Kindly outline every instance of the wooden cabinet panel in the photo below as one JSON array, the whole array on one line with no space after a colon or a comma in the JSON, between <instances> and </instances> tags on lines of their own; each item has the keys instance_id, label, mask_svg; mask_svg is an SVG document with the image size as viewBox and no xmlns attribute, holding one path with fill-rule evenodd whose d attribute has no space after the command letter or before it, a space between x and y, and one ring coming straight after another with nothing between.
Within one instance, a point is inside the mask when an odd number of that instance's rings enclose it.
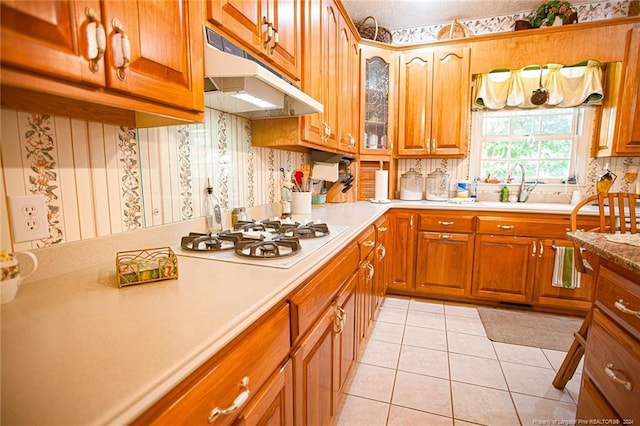
<instances>
[{"instance_id":1,"label":"wooden cabinet panel","mask_svg":"<svg viewBox=\"0 0 640 426\"><path fill-rule=\"evenodd\" d=\"M620 156L640 154L640 24L637 24L628 30L626 37L625 50L625 56L623 62L624 66L621 78L621 84L623 88L620 93L620 100L618 106L618 111L616 122L617 137L615 137L614 154Z\"/></svg>"},{"instance_id":2,"label":"wooden cabinet panel","mask_svg":"<svg viewBox=\"0 0 640 426\"><path fill-rule=\"evenodd\" d=\"M292 341L302 337L331 302L346 279L357 269L359 262L359 252L357 244L354 242L342 251L337 259L331 262L324 269L289 300L291 306L292 324Z\"/></svg>"},{"instance_id":3,"label":"wooden cabinet panel","mask_svg":"<svg viewBox=\"0 0 640 426\"><path fill-rule=\"evenodd\" d=\"M338 122L339 138L339 149L344 152L351 153L356 153L358 147L357 143L359 130L359 114L360 112L358 103L359 97L359 56L360 50L356 38L352 33L345 20L341 19L339 38L339 80L338 95L341 102L338 104L339 108L339 118Z\"/></svg>"},{"instance_id":4,"label":"wooden cabinet panel","mask_svg":"<svg viewBox=\"0 0 640 426\"><path fill-rule=\"evenodd\" d=\"M470 114L470 85L471 78L469 60L469 46L448 46L434 49L413 49L402 53L400 61L399 86L398 156L441 157L462 157L467 155L469 118Z\"/></svg>"},{"instance_id":5,"label":"wooden cabinet panel","mask_svg":"<svg viewBox=\"0 0 640 426\"><path fill-rule=\"evenodd\" d=\"M540 237L551 237L564 238L569 229L569 225L568 218L564 220L559 220L548 217L539 217L539 218L528 216L520 217L512 215L510 216L486 216L482 215L477 217L477 223L476 232L486 234Z\"/></svg>"},{"instance_id":6,"label":"wooden cabinet panel","mask_svg":"<svg viewBox=\"0 0 640 426\"><path fill-rule=\"evenodd\" d=\"M301 75L302 63L303 59L301 54L302 34L300 22L301 4L300 0L273 0L268 2L269 7L268 14L268 21L273 23L273 27L277 32L277 44L273 41L267 45L267 54L272 61L279 66L277 67L295 81L300 81Z\"/></svg>"},{"instance_id":7,"label":"wooden cabinet panel","mask_svg":"<svg viewBox=\"0 0 640 426\"><path fill-rule=\"evenodd\" d=\"M449 211L440 211L437 213L420 213L418 229L422 231L449 232L466 233L473 233L475 222L475 215L463 214L459 212Z\"/></svg>"},{"instance_id":8,"label":"wooden cabinet panel","mask_svg":"<svg viewBox=\"0 0 640 426\"><path fill-rule=\"evenodd\" d=\"M323 118L324 136L323 146L332 149L337 149L338 145L339 120L344 117L339 117L338 87L339 77L339 35L340 21L341 17L333 0L322 0L324 12L323 19L323 45L324 59L323 69L327 72L323 73L324 95L323 101L324 109Z\"/></svg>"},{"instance_id":9,"label":"wooden cabinet panel","mask_svg":"<svg viewBox=\"0 0 640 426\"><path fill-rule=\"evenodd\" d=\"M374 249L376 245L376 229L372 224L360 234L357 239L357 243L359 248L360 256L360 262L364 261Z\"/></svg>"},{"instance_id":10,"label":"wooden cabinet panel","mask_svg":"<svg viewBox=\"0 0 640 426\"><path fill-rule=\"evenodd\" d=\"M583 377L582 386L580 390L579 398L576 415L577 421L582 421L587 424L595 419L618 419L617 415L597 389L589 377ZM619 424L623 424L620 419Z\"/></svg>"},{"instance_id":11,"label":"wooden cabinet panel","mask_svg":"<svg viewBox=\"0 0 640 426\"><path fill-rule=\"evenodd\" d=\"M2 66L11 66L61 79L103 87L107 84L104 72L104 57L96 62L96 73L91 70L90 59L98 55L97 49L90 54L88 46L89 38L95 41L96 33L96 22L102 22L100 1L69 1L49 2L5 1L0 4L0 14L2 21L1 34ZM96 21L92 24L86 14L85 9L93 10Z\"/></svg>"},{"instance_id":12,"label":"wooden cabinet panel","mask_svg":"<svg viewBox=\"0 0 640 426\"><path fill-rule=\"evenodd\" d=\"M194 102L194 89L203 87L199 84L193 87L191 78L190 45L191 47L189 10L197 5L187 0L171 2L139 1L114 2L108 1L103 2L103 14L111 21L107 24L110 49L107 50L107 60L110 65L107 69L107 85L112 89L168 104L188 108L198 107ZM114 24L116 18L120 22L122 30L129 39L131 58L126 68L119 67L117 56L121 43ZM196 51L193 56L201 58L200 52Z\"/></svg>"},{"instance_id":13,"label":"wooden cabinet panel","mask_svg":"<svg viewBox=\"0 0 640 426\"><path fill-rule=\"evenodd\" d=\"M596 305L603 311L616 321L620 326L640 340L640 316L636 313L640 312L640 288L637 281L633 281L633 276L618 268L613 269L613 266L603 265L599 267L598 278L598 284L596 292Z\"/></svg>"},{"instance_id":14,"label":"wooden cabinet panel","mask_svg":"<svg viewBox=\"0 0 640 426\"><path fill-rule=\"evenodd\" d=\"M374 281L374 299L372 309L372 319L375 319L375 314L381 305L387 290L388 285L389 265L389 258L388 254L390 253L389 247L391 239L388 238L389 232L389 222L386 215L375 222L376 232L376 237L377 245L374 254L374 266L375 270Z\"/></svg>"},{"instance_id":15,"label":"wooden cabinet panel","mask_svg":"<svg viewBox=\"0 0 640 426\"><path fill-rule=\"evenodd\" d=\"M367 332L373 319L371 312L372 312L374 292L374 277L376 272L374 267L373 254L370 253L361 263L359 270L359 275L356 293L357 297L358 320L357 333L357 343L359 347L367 337Z\"/></svg>"},{"instance_id":16,"label":"wooden cabinet panel","mask_svg":"<svg viewBox=\"0 0 640 426\"><path fill-rule=\"evenodd\" d=\"M530 303L533 287L533 279L534 275L531 271L532 265L535 261L534 252L537 242L534 238L520 237L514 237L495 235L477 235L475 241L475 249L473 274L472 295L478 297L517 303Z\"/></svg>"},{"instance_id":17,"label":"wooden cabinet panel","mask_svg":"<svg viewBox=\"0 0 640 426\"><path fill-rule=\"evenodd\" d=\"M466 234L436 233L430 232L418 232L415 281L416 291L431 294L439 294L463 296L468 296L470 292L471 274L473 259L473 236Z\"/></svg>"},{"instance_id":18,"label":"wooden cabinet panel","mask_svg":"<svg viewBox=\"0 0 640 426\"><path fill-rule=\"evenodd\" d=\"M289 355L290 345L289 310L288 305L284 304L276 312L258 323L258 326L239 338L228 350L215 356L204 364L189 377L166 395L156 404L133 423L136 424L206 424L211 412L214 407L224 408L229 406L243 389L241 382L243 378L248 377L247 390L257 390L261 388ZM220 424L231 424L241 412L235 412L229 415L219 417L216 421ZM256 357L255 349L260 347L260 356Z\"/></svg>"},{"instance_id":19,"label":"wooden cabinet panel","mask_svg":"<svg viewBox=\"0 0 640 426\"><path fill-rule=\"evenodd\" d=\"M574 247L570 241L563 239L540 239L538 243L535 278L534 295L533 301L535 305L563 308L575 308L586 312L590 309L593 300L595 287L593 277L588 274L581 274L579 288L572 288L556 287L552 285L554 265L556 253L555 247Z\"/></svg>"},{"instance_id":20,"label":"wooden cabinet panel","mask_svg":"<svg viewBox=\"0 0 640 426\"><path fill-rule=\"evenodd\" d=\"M325 425L329 424L334 415L337 404L335 388L337 390L337 375L334 368L334 356L336 352L336 339L334 339L335 315L335 304L326 309L292 355L294 370L294 409L296 425Z\"/></svg>"},{"instance_id":21,"label":"wooden cabinet panel","mask_svg":"<svg viewBox=\"0 0 640 426\"><path fill-rule=\"evenodd\" d=\"M273 375L260 391L247 406L233 425L239 426L265 425L274 426L293 426L293 382L292 363L289 359L284 366L277 371Z\"/></svg>"},{"instance_id":22,"label":"wooden cabinet panel","mask_svg":"<svg viewBox=\"0 0 640 426\"><path fill-rule=\"evenodd\" d=\"M640 399L640 387L636 385L640 382L640 346L637 340L617 326L598 309L594 309L592 325L589 330L584 368L584 374L588 376L607 399L612 408L624 419L632 419L637 417L637 403Z\"/></svg>"},{"instance_id":23,"label":"wooden cabinet panel","mask_svg":"<svg viewBox=\"0 0 640 426\"><path fill-rule=\"evenodd\" d=\"M261 2L256 1L232 0L207 0L207 17L209 21L224 28L246 43L255 46L259 46L262 39L263 26L261 11Z\"/></svg>"},{"instance_id":24,"label":"wooden cabinet panel","mask_svg":"<svg viewBox=\"0 0 640 426\"><path fill-rule=\"evenodd\" d=\"M389 289L409 291L415 289L414 280L415 248L416 232L414 223L416 214L409 211L400 210L390 212L390 236L391 240L390 273Z\"/></svg>"},{"instance_id":25,"label":"wooden cabinet panel","mask_svg":"<svg viewBox=\"0 0 640 426\"><path fill-rule=\"evenodd\" d=\"M346 381L348 375L357 357L357 300L356 289L359 278L359 273L354 273L345 285L336 299L336 307L339 311L341 318L338 319L338 324L335 336L336 340L336 367L338 391L342 389Z\"/></svg>"}]
</instances>

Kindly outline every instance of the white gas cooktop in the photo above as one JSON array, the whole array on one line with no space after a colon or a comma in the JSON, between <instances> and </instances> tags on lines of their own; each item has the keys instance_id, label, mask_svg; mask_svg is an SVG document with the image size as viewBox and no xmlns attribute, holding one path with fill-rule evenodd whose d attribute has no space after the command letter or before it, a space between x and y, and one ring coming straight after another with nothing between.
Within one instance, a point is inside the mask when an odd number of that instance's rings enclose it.
<instances>
[{"instance_id":1,"label":"white gas cooktop","mask_svg":"<svg viewBox=\"0 0 640 426\"><path fill-rule=\"evenodd\" d=\"M301 248L299 252L290 256L278 258L250 258L237 255L233 249L218 251L192 251L183 249L178 245L171 247L175 254L179 256L191 257L215 261L245 264L276 268L287 269L295 265L315 252L346 230L349 226L337 225L328 225L330 231L329 235L317 238L299 239Z\"/></svg>"}]
</instances>

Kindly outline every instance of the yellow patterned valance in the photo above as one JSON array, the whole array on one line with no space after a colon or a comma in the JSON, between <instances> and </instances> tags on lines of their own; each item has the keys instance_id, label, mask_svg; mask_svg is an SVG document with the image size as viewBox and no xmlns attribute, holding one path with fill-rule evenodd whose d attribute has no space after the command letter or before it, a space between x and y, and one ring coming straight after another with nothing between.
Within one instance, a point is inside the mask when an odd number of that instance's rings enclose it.
<instances>
[{"instance_id":1,"label":"yellow patterned valance","mask_svg":"<svg viewBox=\"0 0 640 426\"><path fill-rule=\"evenodd\" d=\"M602 64L596 61L588 61L582 65L568 67L558 64L547 64L542 71L542 87L547 90L548 95L547 102L540 106L547 107L572 107L584 104L599 105L604 96L602 86ZM473 109L489 109L496 110L506 108L534 108L538 106L532 102L531 97L534 91L540 88L540 67L528 67L520 70L493 72L474 76L473 97Z\"/></svg>"}]
</instances>

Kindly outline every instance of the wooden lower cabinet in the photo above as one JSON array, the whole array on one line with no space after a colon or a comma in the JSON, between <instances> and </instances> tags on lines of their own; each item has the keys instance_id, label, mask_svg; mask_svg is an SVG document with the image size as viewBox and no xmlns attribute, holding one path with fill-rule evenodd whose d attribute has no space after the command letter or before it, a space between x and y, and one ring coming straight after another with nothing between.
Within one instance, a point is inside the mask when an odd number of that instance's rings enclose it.
<instances>
[{"instance_id":1,"label":"wooden lower cabinet","mask_svg":"<svg viewBox=\"0 0 640 426\"><path fill-rule=\"evenodd\" d=\"M388 253L390 253L389 246L391 241L388 237L389 233L389 221L386 215L375 223L377 238L376 236L377 245L374 254L373 263L375 274L374 273L372 312L372 319L375 319L375 314L381 305L387 290L388 285L389 259Z\"/></svg>"},{"instance_id":2,"label":"wooden lower cabinet","mask_svg":"<svg viewBox=\"0 0 640 426\"><path fill-rule=\"evenodd\" d=\"M250 426L255 425L284 426L293 426L293 381L292 364L291 360L287 360L284 366L273 375L242 413L234 425Z\"/></svg>"},{"instance_id":3,"label":"wooden lower cabinet","mask_svg":"<svg viewBox=\"0 0 640 426\"><path fill-rule=\"evenodd\" d=\"M357 354L357 305L356 288L359 278L359 273L354 273L336 299L338 313L337 324L335 336L336 342L336 366L338 391L342 390L352 366L356 360Z\"/></svg>"},{"instance_id":4,"label":"wooden lower cabinet","mask_svg":"<svg viewBox=\"0 0 640 426\"><path fill-rule=\"evenodd\" d=\"M389 220L391 234L390 255L390 273L389 290L411 291L414 290L414 271L415 255L416 223L417 213L406 210L395 210L390 213L390 222Z\"/></svg>"},{"instance_id":5,"label":"wooden lower cabinet","mask_svg":"<svg viewBox=\"0 0 640 426\"><path fill-rule=\"evenodd\" d=\"M534 275L532 271L536 259L533 251L537 241L533 238L513 236L487 235L477 235L475 241L475 256L473 274L473 284L471 294L477 297L517 303L531 303Z\"/></svg>"},{"instance_id":6,"label":"wooden lower cabinet","mask_svg":"<svg viewBox=\"0 0 640 426\"><path fill-rule=\"evenodd\" d=\"M373 309L375 268L374 263L374 253L372 252L361 262L358 275L357 294L358 319L357 336L358 344L361 344L366 338L368 329L373 320L372 309Z\"/></svg>"}]
</instances>

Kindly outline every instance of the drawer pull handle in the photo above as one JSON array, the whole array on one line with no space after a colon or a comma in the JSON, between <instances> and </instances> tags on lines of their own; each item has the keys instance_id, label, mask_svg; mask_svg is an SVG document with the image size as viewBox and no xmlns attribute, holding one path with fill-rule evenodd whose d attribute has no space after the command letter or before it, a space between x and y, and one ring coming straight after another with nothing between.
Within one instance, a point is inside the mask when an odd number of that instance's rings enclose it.
<instances>
[{"instance_id":1,"label":"drawer pull handle","mask_svg":"<svg viewBox=\"0 0 640 426\"><path fill-rule=\"evenodd\" d=\"M440 234L439 238L442 239L452 239L453 237L452 235L448 234Z\"/></svg>"},{"instance_id":2,"label":"drawer pull handle","mask_svg":"<svg viewBox=\"0 0 640 426\"><path fill-rule=\"evenodd\" d=\"M614 306L620 311L626 314L634 315L639 318L640 318L640 311L634 311L630 309L627 308L624 304L624 302L622 298L614 303Z\"/></svg>"},{"instance_id":3,"label":"drawer pull handle","mask_svg":"<svg viewBox=\"0 0 640 426\"><path fill-rule=\"evenodd\" d=\"M374 241L365 241L364 243L363 241L363 246L368 247L372 247L376 244L375 243Z\"/></svg>"},{"instance_id":4,"label":"drawer pull handle","mask_svg":"<svg viewBox=\"0 0 640 426\"><path fill-rule=\"evenodd\" d=\"M241 386L240 384L241 391L236 397L229 407L225 408L219 408L217 407L213 408L208 418L208 423L213 423L215 419L221 415L227 415L232 413L236 411L248 400L250 393L248 386L249 381L249 377L245 376L241 381Z\"/></svg>"},{"instance_id":5,"label":"drawer pull handle","mask_svg":"<svg viewBox=\"0 0 640 426\"><path fill-rule=\"evenodd\" d=\"M337 322L336 323L336 333L339 334L343 332L345 324L346 313L342 307L338 306L336 309L336 315L335 317Z\"/></svg>"},{"instance_id":6,"label":"drawer pull handle","mask_svg":"<svg viewBox=\"0 0 640 426\"><path fill-rule=\"evenodd\" d=\"M368 274L366 280L368 282L372 280L374 276L375 272L375 268L374 267L371 263L367 263L366 266L366 267L368 270Z\"/></svg>"},{"instance_id":7,"label":"drawer pull handle","mask_svg":"<svg viewBox=\"0 0 640 426\"><path fill-rule=\"evenodd\" d=\"M514 225L497 225L498 228L504 230L510 230L514 228Z\"/></svg>"},{"instance_id":8,"label":"drawer pull handle","mask_svg":"<svg viewBox=\"0 0 640 426\"><path fill-rule=\"evenodd\" d=\"M378 255L378 259L381 261L382 260L386 257L386 250L385 246L381 244L381 245L378 246L378 251L379 251Z\"/></svg>"},{"instance_id":9,"label":"drawer pull handle","mask_svg":"<svg viewBox=\"0 0 640 426\"><path fill-rule=\"evenodd\" d=\"M608 363L604 370L605 370L606 375L613 381L618 384L623 385L627 391L631 391L633 388L631 382L622 380L616 376L615 369L612 363Z\"/></svg>"},{"instance_id":10,"label":"drawer pull handle","mask_svg":"<svg viewBox=\"0 0 640 426\"><path fill-rule=\"evenodd\" d=\"M387 227L383 226L381 226L381 227L377 229L381 232L385 232L387 231Z\"/></svg>"},{"instance_id":11,"label":"drawer pull handle","mask_svg":"<svg viewBox=\"0 0 640 426\"><path fill-rule=\"evenodd\" d=\"M454 222L452 221L438 221L438 224L444 226L450 226L454 224Z\"/></svg>"}]
</instances>

